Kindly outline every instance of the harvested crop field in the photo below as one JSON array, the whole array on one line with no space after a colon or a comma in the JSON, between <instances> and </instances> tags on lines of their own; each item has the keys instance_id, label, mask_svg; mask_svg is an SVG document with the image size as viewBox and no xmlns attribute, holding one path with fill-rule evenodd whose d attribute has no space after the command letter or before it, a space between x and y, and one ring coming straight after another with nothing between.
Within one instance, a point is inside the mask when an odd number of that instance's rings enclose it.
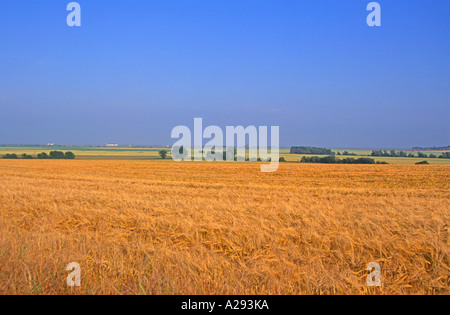
<instances>
[{"instance_id":1,"label":"harvested crop field","mask_svg":"<svg viewBox=\"0 0 450 315\"><path fill-rule=\"evenodd\" d=\"M447 225L450 221L450 166L281 164L277 173L265 174L260 172L258 163L187 163L134 161L0 160L0 294L431 294L449 294L450 268ZM381 265L382 287L370 287L366 284L367 264L377 262ZM81 265L81 288L68 288L66 267L72 261Z\"/></svg>"}]
</instances>

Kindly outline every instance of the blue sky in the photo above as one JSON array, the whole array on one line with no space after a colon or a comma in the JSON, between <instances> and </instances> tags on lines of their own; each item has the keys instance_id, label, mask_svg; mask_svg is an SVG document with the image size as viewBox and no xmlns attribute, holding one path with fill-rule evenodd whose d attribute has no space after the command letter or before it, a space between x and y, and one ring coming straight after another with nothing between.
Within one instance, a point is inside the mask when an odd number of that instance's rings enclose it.
<instances>
[{"instance_id":1,"label":"blue sky","mask_svg":"<svg viewBox=\"0 0 450 315\"><path fill-rule=\"evenodd\" d=\"M172 144L171 129L177 125L192 126L194 117L202 117L205 125L279 125L281 146L308 145L331 147L402 148L450 144L450 17L450 0L379 0L382 11L382 27L370 28L366 23L368 0L335 1L331 0L133 0L127 1L81 0L82 27L69 28L66 23L68 0L3 0L0 6L0 144L34 144L52 142L63 144L103 144L110 142L125 144Z\"/></svg>"}]
</instances>

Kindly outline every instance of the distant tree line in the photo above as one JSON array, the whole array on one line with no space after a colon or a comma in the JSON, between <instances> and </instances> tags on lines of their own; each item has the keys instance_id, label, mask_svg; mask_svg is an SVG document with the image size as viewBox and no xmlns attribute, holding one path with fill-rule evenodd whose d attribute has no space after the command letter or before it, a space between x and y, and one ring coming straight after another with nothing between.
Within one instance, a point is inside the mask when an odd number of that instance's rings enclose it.
<instances>
[{"instance_id":1,"label":"distant tree line","mask_svg":"<svg viewBox=\"0 0 450 315\"><path fill-rule=\"evenodd\" d=\"M303 156L300 162L303 163L311 163L332 164L388 164L387 162L381 161L377 161L377 163L374 159L370 158L348 158L340 159L333 155L329 155L331 156L321 157L316 156L308 157Z\"/></svg>"},{"instance_id":2,"label":"distant tree line","mask_svg":"<svg viewBox=\"0 0 450 315\"><path fill-rule=\"evenodd\" d=\"M302 146L300 147L291 147L290 152L292 154L305 154L309 155L313 154L322 155L331 155L335 154L332 151L332 150L325 148L321 148L306 146Z\"/></svg>"},{"instance_id":3,"label":"distant tree line","mask_svg":"<svg viewBox=\"0 0 450 315\"><path fill-rule=\"evenodd\" d=\"M1 157L4 159L18 159L18 158L17 154L13 153L11 154L6 154L3 156Z\"/></svg>"},{"instance_id":4,"label":"distant tree line","mask_svg":"<svg viewBox=\"0 0 450 315\"><path fill-rule=\"evenodd\" d=\"M385 150L373 150L371 154L371 156L382 157L414 157L414 154L412 153L408 153L404 151L400 151L398 152L394 150L389 151Z\"/></svg>"},{"instance_id":5,"label":"distant tree line","mask_svg":"<svg viewBox=\"0 0 450 315\"><path fill-rule=\"evenodd\" d=\"M394 150L389 151L385 150L373 150L371 154L371 156L382 157L412 157L410 158L416 157L415 154L413 153L408 153L404 151L400 151L398 152ZM422 158L440 158L449 159L450 157L450 152L444 152L439 156L436 155L432 153L433 154L428 155L424 153L418 151L417 156L417 157Z\"/></svg>"},{"instance_id":6,"label":"distant tree line","mask_svg":"<svg viewBox=\"0 0 450 315\"><path fill-rule=\"evenodd\" d=\"M250 161L249 157L237 156L238 151L236 147L228 147L221 150L216 153L222 152L222 160L227 162L227 153L228 151L230 156L234 156L233 161ZM203 159L214 160L216 152L214 148L209 151L206 151L202 149L198 151L200 153L204 155ZM173 148L178 151L181 156L186 156L188 151L185 151L183 146ZM265 159L261 159L259 156L257 159L251 161L266 162L271 162L271 158ZM162 159L165 159L168 153L165 151L160 151L159 154ZM287 162L284 157L279 157L279 162Z\"/></svg>"},{"instance_id":7,"label":"distant tree line","mask_svg":"<svg viewBox=\"0 0 450 315\"><path fill-rule=\"evenodd\" d=\"M59 151L52 151L48 154L44 152L37 154L37 158L40 159L75 159L76 157L74 153L69 151L64 153L65 152ZM10 154L6 154L1 158L6 159L19 159L18 155L14 153ZM33 156L24 153L24 154L20 155L22 159L33 159Z\"/></svg>"},{"instance_id":8,"label":"distant tree line","mask_svg":"<svg viewBox=\"0 0 450 315\"><path fill-rule=\"evenodd\" d=\"M343 153L339 152L337 152L337 155L350 156L355 156L358 154L347 152L349 151L344 151Z\"/></svg>"},{"instance_id":9,"label":"distant tree line","mask_svg":"<svg viewBox=\"0 0 450 315\"><path fill-rule=\"evenodd\" d=\"M446 146L444 146L438 147L435 146L431 147L414 147L413 150L418 151L446 151L450 150L450 145Z\"/></svg>"}]
</instances>

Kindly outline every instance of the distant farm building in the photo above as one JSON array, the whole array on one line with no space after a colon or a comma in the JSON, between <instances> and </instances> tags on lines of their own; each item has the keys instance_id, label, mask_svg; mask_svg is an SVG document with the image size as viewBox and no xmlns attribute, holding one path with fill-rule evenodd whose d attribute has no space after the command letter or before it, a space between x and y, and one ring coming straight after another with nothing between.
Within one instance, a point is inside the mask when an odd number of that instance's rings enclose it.
<instances>
[{"instance_id":1,"label":"distant farm building","mask_svg":"<svg viewBox=\"0 0 450 315\"><path fill-rule=\"evenodd\" d=\"M116 144L110 143L105 146L109 147L117 147L120 145Z\"/></svg>"}]
</instances>

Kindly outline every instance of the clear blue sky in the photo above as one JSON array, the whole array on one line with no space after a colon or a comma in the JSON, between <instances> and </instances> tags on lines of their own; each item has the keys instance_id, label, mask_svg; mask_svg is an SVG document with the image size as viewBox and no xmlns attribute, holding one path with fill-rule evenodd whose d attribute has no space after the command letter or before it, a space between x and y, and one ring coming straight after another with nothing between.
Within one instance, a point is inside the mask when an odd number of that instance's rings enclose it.
<instances>
[{"instance_id":1,"label":"clear blue sky","mask_svg":"<svg viewBox=\"0 0 450 315\"><path fill-rule=\"evenodd\" d=\"M0 6L0 144L20 143L101 144L112 142L124 144L172 144L171 131L176 124L192 126L194 117L203 117L205 125L279 125L281 146L308 145L332 147L401 148L450 144L450 0L381 0L382 27L370 28L366 23L368 0L158 0L133 0L127 1L79 0L82 10L82 27L72 29L66 25L68 0L2 0Z\"/></svg>"}]
</instances>

